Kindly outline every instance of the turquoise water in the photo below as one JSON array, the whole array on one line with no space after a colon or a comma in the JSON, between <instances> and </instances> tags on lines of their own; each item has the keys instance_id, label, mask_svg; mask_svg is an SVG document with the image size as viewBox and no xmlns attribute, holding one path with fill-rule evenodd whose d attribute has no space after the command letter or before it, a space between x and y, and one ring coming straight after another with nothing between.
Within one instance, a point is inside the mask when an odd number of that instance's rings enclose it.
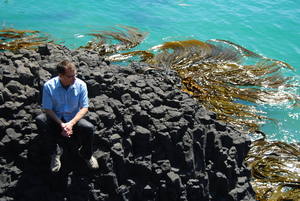
<instances>
[{"instance_id":1,"label":"turquoise water","mask_svg":"<svg viewBox=\"0 0 300 201\"><path fill-rule=\"evenodd\" d=\"M258 1L250 0L161 0L86 0L82 1L68 0L37 1L31 0L23 1L11 0L0 0L0 27L5 28L27 29L43 31L47 33L70 48L76 48L90 40L86 34L98 30L105 30L118 24L133 26L150 33L138 49L146 49L165 41L184 40L193 38L204 41L210 39L223 39L231 41L264 56L284 61L295 67L296 71L289 73L299 80L300 72L300 0L262 0ZM300 108L288 108L284 103L279 106L260 106L269 117L277 119L277 123L268 122L263 128L271 140L300 141L300 126L299 122Z\"/></svg>"}]
</instances>

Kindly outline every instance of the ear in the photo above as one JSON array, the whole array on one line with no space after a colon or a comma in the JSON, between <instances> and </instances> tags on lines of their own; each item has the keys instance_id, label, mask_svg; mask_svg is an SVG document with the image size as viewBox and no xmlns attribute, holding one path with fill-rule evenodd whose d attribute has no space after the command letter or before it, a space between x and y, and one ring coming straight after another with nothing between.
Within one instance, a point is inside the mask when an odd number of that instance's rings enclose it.
<instances>
[{"instance_id":1,"label":"ear","mask_svg":"<svg viewBox=\"0 0 300 201\"><path fill-rule=\"evenodd\" d=\"M59 79L62 83L63 81L63 76L62 78L63 74L58 74Z\"/></svg>"}]
</instances>

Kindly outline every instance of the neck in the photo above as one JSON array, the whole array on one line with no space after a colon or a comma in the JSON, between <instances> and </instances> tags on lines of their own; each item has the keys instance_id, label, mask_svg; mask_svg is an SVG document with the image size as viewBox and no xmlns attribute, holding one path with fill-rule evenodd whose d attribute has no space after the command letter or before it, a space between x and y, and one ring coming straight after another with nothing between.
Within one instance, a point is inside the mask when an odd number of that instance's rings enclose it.
<instances>
[{"instance_id":1,"label":"neck","mask_svg":"<svg viewBox=\"0 0 300 201\"><path fill-rule=\"evenodd\" d=\"M68 85L64 84L60 79L60 82L63 88L68 89L68 87L71 85Z\"/></svg>"}]
</instances>

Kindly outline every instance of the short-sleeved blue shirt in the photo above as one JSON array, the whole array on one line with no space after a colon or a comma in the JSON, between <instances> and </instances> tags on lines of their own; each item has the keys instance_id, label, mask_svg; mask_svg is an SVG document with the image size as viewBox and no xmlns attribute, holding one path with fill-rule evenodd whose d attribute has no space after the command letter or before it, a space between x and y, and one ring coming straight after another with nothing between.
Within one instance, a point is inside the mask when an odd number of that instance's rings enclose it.
<instances>
[{"instance_id":1,"label":"short-sleeved blue shirt","mask_svg":"<svg viewBox=\"0 0 300 201\"><path fill-rule=\"evenodd\" d=\"M53 110L58 117L58 118L66 120L67 122L71 120L78 112L82 108L88 108L89 104L87 87L85 82L77 78L74 83L66 89L62 85L60 81L58 76L49 80L44 84L43 91L42 104L42 108L45 109Z\"/></svg>"}]
</instances>

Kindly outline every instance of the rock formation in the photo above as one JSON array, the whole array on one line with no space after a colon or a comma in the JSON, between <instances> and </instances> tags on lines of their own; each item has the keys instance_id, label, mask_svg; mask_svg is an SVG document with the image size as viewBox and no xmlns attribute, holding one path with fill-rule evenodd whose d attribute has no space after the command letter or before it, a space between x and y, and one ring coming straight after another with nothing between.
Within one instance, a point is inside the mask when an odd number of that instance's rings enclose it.
<instances>
[{"instance_id":1,"label":"rock formation","mask_svg":"<svg viewBox=\"0 0 300 201\"><path fill-rule=\"evenodd\" d=\"M0 196L0 200L35 201L58 201L62 200L75 201L192 201L205 200L209 201L256 200L250 182L250 172L243 161L249 150L250 140L233 126L217 121L214 113L208 111L189 95L180 91L180 81L174 72L155 69L141 63L132 63L127 66L111 65L94 52L85 50L70 50L62 46L49 44L34 50L20 50L16 53L6 51L0 53ZM88 85L90 101L90 110L86 118L96 126L95 154L100 166L99 170L89 170L77 153L78 146L76 140L70 140L65 146L61 170L56 174L49 173L50 158L45 149L44 133L38 134L34 119L41 111L40 102L43 83L55 75L56 64L65 58L73 60L78 68L78 77L84 80Z\"/></svg>"}]
</instances>

